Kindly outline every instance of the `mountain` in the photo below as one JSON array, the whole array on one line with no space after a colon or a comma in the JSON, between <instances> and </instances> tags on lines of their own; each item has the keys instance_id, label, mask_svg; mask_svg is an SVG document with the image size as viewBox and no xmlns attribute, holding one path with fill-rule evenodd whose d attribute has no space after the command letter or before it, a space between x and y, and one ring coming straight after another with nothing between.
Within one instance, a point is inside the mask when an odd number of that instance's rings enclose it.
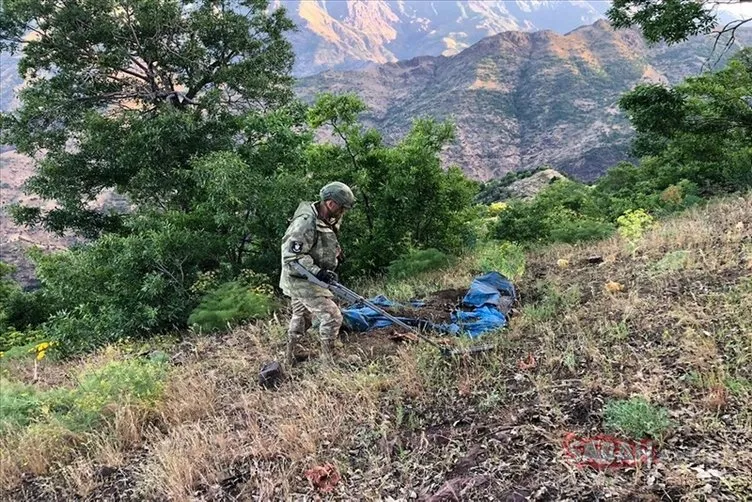
<instances>
[{"instance_id":1,"label":"mountain","mask_svg":"<svg viewBox=\"0 0 752 502\"><path fill-rule=\"evenodd\" d=\"M648 46L638 31L630 30L613 30L606 21L601 20L562 35L549 30L534 32L507 31L484 39L453 56L424 56L401 62L377 65L358 71L329 71L299 80L297 90L302 99L311 100L319 92L355 92L371 107L364 121L383 132L388 141L395 140L407 131L413 117L428 116L455 121L458 140L445 152L446 160L458 163L466 173L478 179L486 180L511 172L547 164L578 179L591 180L619 161L627 159L632 130L628 121L616 106L620 95L640 82L675 83L700 72L712 49L713 37L698 37L682 44ZM752 44L752 29L737 33L737 47Z\"/></svg>"},{"instance_id":2,"label":"mountain","mask_svg":"<svg viewBox=\"0 0 752 502\"><path fill-rule=\"evenodd\" d=\"M548 29L563 33L602 18L610 4L605 1L561 0L524 0L511 1L489 0L439 1L414 0L275 0L270 7L284 7L299 29L290 36L296 55L295 73L303 77L328 69L346 70L360 68L372 63L394 62L424 55L452 55L488 36L505 31L533 31Z\"/></svg>"}]
</instances>

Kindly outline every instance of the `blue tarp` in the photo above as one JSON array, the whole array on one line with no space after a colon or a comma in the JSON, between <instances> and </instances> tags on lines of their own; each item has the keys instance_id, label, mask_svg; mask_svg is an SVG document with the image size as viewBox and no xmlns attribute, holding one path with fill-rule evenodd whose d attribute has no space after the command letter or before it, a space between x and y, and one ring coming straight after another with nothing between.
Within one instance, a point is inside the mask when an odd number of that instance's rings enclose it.
<instances>
[{"instance_id":1,"label":"blue tarp","mask_svg":"<svg viewBox=\"0 0 752 502\"><path fill-rule=\"evenodd\" d=\"M451 313L451 323L435 324L419 318L397 317L402 321L409 325L438 331L453 335L463 333L474 338L486 332L498 329L506 326L508 313L516 297L513 283L497 272L490 272L474 279L461 303L462 310L457 310ZM352 331L364 332L389 326L392 322L374 310L364 305L357 304L342 311L345 325ZM380 307L398 307L403 305L393 302L384 296L380 295L369 300ZM418 315L424 302L414 301L410 303Z\"/></svg>"}]
</instances>

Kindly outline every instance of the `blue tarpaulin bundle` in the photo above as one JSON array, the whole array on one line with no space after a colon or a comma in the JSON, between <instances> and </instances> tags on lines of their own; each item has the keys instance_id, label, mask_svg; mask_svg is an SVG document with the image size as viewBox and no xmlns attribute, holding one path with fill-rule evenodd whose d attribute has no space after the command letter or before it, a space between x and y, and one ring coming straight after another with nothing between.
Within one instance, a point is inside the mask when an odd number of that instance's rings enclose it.
<instances>
[{"instance_id":1,"label":"blue tarpaulin bundle","mask_svg":"<svg viewBox=\"0 0 752 502\"><path fill-rule=\"evenodd\" d=\"M516 298L514 286L511 282L498 272L491 272L474 278L461 303L462 310L457 310L451 313L451 323L435 324L419 318L397 317L402 321L409 325L456 335L462 333L474 338L486 332L498 329L506 326L508 314ZM357 304L343 310L344 322L351 331L364 332L389 326L393 323L374 310L364 305ZM390 300L382 295L370 299L370 301L380 307L397 307L404 306ZM424 302L413 301L409 305L414 308L418 317Z\"/></svg>"}]
</instances>

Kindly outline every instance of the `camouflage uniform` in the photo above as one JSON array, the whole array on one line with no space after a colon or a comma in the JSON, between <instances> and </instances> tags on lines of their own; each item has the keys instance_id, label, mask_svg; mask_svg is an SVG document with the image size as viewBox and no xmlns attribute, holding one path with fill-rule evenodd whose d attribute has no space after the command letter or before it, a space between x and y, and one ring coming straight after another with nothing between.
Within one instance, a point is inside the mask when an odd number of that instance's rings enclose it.
<instances>
[{"instance_id":1,"label":"camouflage uniform","mask_svg":"<svg viewBox=\"0 0 752 502\"><path fill-rule=\"evenodd\" d=\"M331 361L331 345L338 336L343 318L339 308L333 300L331 291L313 284L293 270L288 264L293 261L297 261L316 276L322 269L333 270L339 266L341 251L337 236L340 222L327 222L320 218L315 204L311 202L302 202L297 209L283 238L281 250L282 258L282 271L279 285L283 293L292 298L292 315L288 331L288 341L287 356L289 364L294 361L293 348L311 325L311 314L320 320L319 330L323 356Z\"/></svg>"}]
</instances>

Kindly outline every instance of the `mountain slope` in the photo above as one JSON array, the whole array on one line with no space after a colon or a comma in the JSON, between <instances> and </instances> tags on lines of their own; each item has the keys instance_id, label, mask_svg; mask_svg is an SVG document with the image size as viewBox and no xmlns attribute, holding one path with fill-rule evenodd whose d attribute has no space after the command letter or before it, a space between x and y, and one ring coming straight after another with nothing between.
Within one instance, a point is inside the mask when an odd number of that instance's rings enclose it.
<instances>
[{"instance_id":1,"label":"mountain slope","mask_svg":"<svg viewBox=\"0 0 752 502\"><path fill-rule=\"evenodd\" d=\"M608 7L608 2L574 0L558 1L498 1L478 0L456 1L394 0L350 0L333 2L324 0L277 0L271 5L284 7L300 30L291 36L297 57L296 74L310 75L326 69L354 69L373 63L393 62L422 55L452 55L487 36L506 31L529 31L549 29L562 33L601 18Z\"/></svg>"},{"instance_id":2,"label":"mountain slope","mask_svg":"<svg viewBox=\"0 0 752 502\"><path fill-rule=\"evenodd\" d=\"M442 358L429 344L373 334L343 333L344 344L337 348L338 368L319 367L317 338L313 331L302 341L313 357L294 368L273 392L258 386L258 368L282 356L287 319L282 315L221 334L185 334L179 341L166 337L114 345L84 359L35 361L33 353L20 360L0 359L11 434L0 435L0 450L14 452L0 466L0 499L20 501L61 500L378 500L615 500L743 500L752 490L752 409L751 331L752 271L752 193L692 210L647 232L634 247L617 236L598 243L544 247L528 254L524 274L514 278L520 299L508 329L483 336L477 343L495 343L494 351L461 358ZM567 448L572 438L588 439L615 431L620 442L638 436L634 426L649 426L653 439L645 439L659 461L632 467L617 464L603 470L615 451ZM401 283L373 284L368 296L390 289L407 295L437 292L461 294L473 278L478 264L469 256L450 269L412 277ZM623 411L635 396L644 399L671 419L666 430L640 407L630 415L609 413L617 404ZM70 420L83 414L102 420L92 428ZM599 265L586 261L593 254L604 258ZM447 314L457 304L445 300ZM623 290L606 289L617 281Z\"/></svg>"},{"instance_id":3,"label":"mountain slope","mask_svg":"<svg viewBox=\"0 0 752 502\"><path fill-rule=\"evenodd\" d=\"M456 123L458 140L446 153L447 160L458 163L468 174L480 179L489 179L507 172L550 164L556 169L586 180L593 179L617 162L626 159L631 133L629 123L616 106L619 96L639 82L677 82L699 72L712 46L712 38L698 38L677 46L648 46L636 31L626 30L614 31L606 21L598 21L562 36L552 31L528 32L506 32L486 38L454 56L422 57L402 62L379 65L355 72L327 72L299 80L298 93L305 100L320 92L356 92L371 107L366 121L385 133L387 138L394 139L404 134L413 118L428 115L441 119L451 119ZM752 42L752 30L737 35L739 46Z\"/></svg>"}]
</instances>

